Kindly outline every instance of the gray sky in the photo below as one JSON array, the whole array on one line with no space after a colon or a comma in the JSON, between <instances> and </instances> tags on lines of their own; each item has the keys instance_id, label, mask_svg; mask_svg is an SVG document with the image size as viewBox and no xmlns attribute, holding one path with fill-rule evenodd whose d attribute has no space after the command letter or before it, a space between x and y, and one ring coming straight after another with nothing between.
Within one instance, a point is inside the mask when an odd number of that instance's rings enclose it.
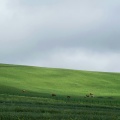
<instances>
[{"instance_id":1,"label":"gray sky","mask_svg":"<svg viewBox=\"0 0 120 120\"><path fill-rule=\"evenodd\" d=\"M120 10L120 0L0 0L0 63L6 63L19 64L40 66L47 67L52 67L65 68L85 70L102 71L107 71L120 72Z\"/></svg>"}]
</instances>

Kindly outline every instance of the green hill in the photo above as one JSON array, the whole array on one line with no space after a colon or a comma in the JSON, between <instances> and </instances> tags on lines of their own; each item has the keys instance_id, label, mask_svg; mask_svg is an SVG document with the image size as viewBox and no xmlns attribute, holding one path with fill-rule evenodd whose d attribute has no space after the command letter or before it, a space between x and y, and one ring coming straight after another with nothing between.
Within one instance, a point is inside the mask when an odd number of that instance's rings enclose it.
<instances>
[{"instance_id":1,"label":"green hill","mask_svg":"<svg viewBox=\"0 0 120 120\"><path fill-rule=\"evenodd\" d=\"M101 119L108 120L120 120L120 114L119 116L120 110L120 73L97 72L89 71L74 70L64 69L48 68L28 66L3 64L0 64L0 120L38 120L42 119L43 120L81 120L85 119L94 120L103 120ZM90 93L94 93L94 97L84 97ZM56 94L56 96L52 97L51 94ZM68 95L71 98L67 98Z\"/></svg>"},{"instance_id":2,"label":"green hill","mask_svg":"<svg viewBox=\"0 0 120 120\"><path fill-rule=\"evenodd\" d=\"M4 86L12 88L20 89L20 90L24 89L28 91L42 93L47 93L49 94L54 93L62 95L74 95L81 96L91 92L92 93L93 93L97 96L119 96L120 94L120 73L115 73L95 72L84 71L74 70L62 69L46 68L34 67L26 66L10 65L0 64L0 85L1 87ZM4 92L4 87L3 90Z\"/></svg>"}]
</instances>

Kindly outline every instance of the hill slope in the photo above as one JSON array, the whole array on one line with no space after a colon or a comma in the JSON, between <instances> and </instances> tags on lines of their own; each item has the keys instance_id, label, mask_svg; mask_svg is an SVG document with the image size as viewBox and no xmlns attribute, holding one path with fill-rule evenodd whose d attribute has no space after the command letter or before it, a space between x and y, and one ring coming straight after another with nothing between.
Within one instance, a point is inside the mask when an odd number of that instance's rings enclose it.
<instances>
[{"instance_id":1,"label":"hill slope","mask_svg":"<svg viewBox=\"0 0 120 120\"><path fill-rule=\"evenodd\" d=\"M58 69L44 68L27 66L11 65L0 64L0 120L120 120L120 97L119 93L120 93L120 73L111 73L93 72L73 70L62 69ZM95 94L95 97L84 97L85 95L91 93ZM56 94L58 96L51 96L52 93Z\"/></svg>"},{"instance_id":2,"label":"hill slope","mask_svg":"<svg viewBox=\"0 0 120 120\"><path fill-rule=\"evenodd\" d=\"M46 68L36 67L28 66L12 65L4 64L0 64L0 93L2 94L6 94L11 91L11 93L18 94L19 90L23 90L23 89L30 92L45 94L49 94L53 93L61 95L68 95L82 96L88 93L93 93L97 96L120 96L120 73L94 72L85 71L73 70L64 69Z\"/></svg>"}]
</instances>

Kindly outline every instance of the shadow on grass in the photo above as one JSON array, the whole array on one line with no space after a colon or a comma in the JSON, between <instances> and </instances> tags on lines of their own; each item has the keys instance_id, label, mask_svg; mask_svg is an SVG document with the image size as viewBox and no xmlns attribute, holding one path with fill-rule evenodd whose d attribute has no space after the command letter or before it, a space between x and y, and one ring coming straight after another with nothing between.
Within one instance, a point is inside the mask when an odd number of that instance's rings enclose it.
<instances>
[{"instance_id":1,"label":"shadow on grass","mask_svg":"<svg viewBox=\"0 0 120 120\"><path fill-rule=\"evenodd\" d=\"M25 96L32 97L38 97L47 98L51 98L57 100L66 100L64 101L68 100L66 101L75 100L73 101L83 99L88 100L92 100L96 99L103 100L112 100L110 101L115 100L120 100L120 96L96 96L93 98L88 97L88 98L84 96L76 96L74 95L70 96L70 98L66 95L59 95L55 93L48 93L50 92L46 93L43 93L35 92L27 90L23 91L23 89L20 89L13 87L2 85L0 87L0 94L9 95ZM56 94L56 96L52 96L52 94Z\"/></svg>"},{"instance_id":2,"label":"shadow on grass","mask_svg":"<svg viewBox=\"0 0 120 120\"><path fill-rule=\"evenodd\" d=\"M94 120L109 119L113 120L116 119L116 120L119 118L120 104L120 97L110 96L100 96L93 98L84 98L84 96L72 96L68 99L66 95L59 95L55 93L53 93L57 95L53 97L52 97L51 93L41 93L25 90L23 93L23 90L8 86L2 85L0 85L0 118L8 120L10 118L13 120L16 118L18 119L18 117L21 119L25 120L29 118L30 120L33 119L55 119L55 115L56 115L56 119L61 118L67 119L70 120L74 119L76 116L76 120L83 119L90 119L90 118ZM10 116L9 114L10 112Z\"/></svg>"}]
</instances>

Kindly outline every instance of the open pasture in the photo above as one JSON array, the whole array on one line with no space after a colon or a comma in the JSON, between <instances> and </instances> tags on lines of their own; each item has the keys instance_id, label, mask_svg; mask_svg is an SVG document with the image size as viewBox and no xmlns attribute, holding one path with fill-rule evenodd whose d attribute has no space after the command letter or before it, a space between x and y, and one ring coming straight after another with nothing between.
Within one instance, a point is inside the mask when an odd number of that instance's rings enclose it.
<instances>
[{"instance_id":1,"label":"open pasture","mask_svg":"<svg viewBox=\"0 0 120 120\"><path fill-rule=\"evenodd\" d=\"M85 119L96 120L120 120L120 73L95 72L86 71L72 70L65 69L45 68L36 67L28 66L10 65L4 64L0 64L0 120L35 120L39 119L46 120L81 120ZM85 96L90 94L90 93L94 95L94 97L87 97Z\"/></svg>"}]
</instances>

